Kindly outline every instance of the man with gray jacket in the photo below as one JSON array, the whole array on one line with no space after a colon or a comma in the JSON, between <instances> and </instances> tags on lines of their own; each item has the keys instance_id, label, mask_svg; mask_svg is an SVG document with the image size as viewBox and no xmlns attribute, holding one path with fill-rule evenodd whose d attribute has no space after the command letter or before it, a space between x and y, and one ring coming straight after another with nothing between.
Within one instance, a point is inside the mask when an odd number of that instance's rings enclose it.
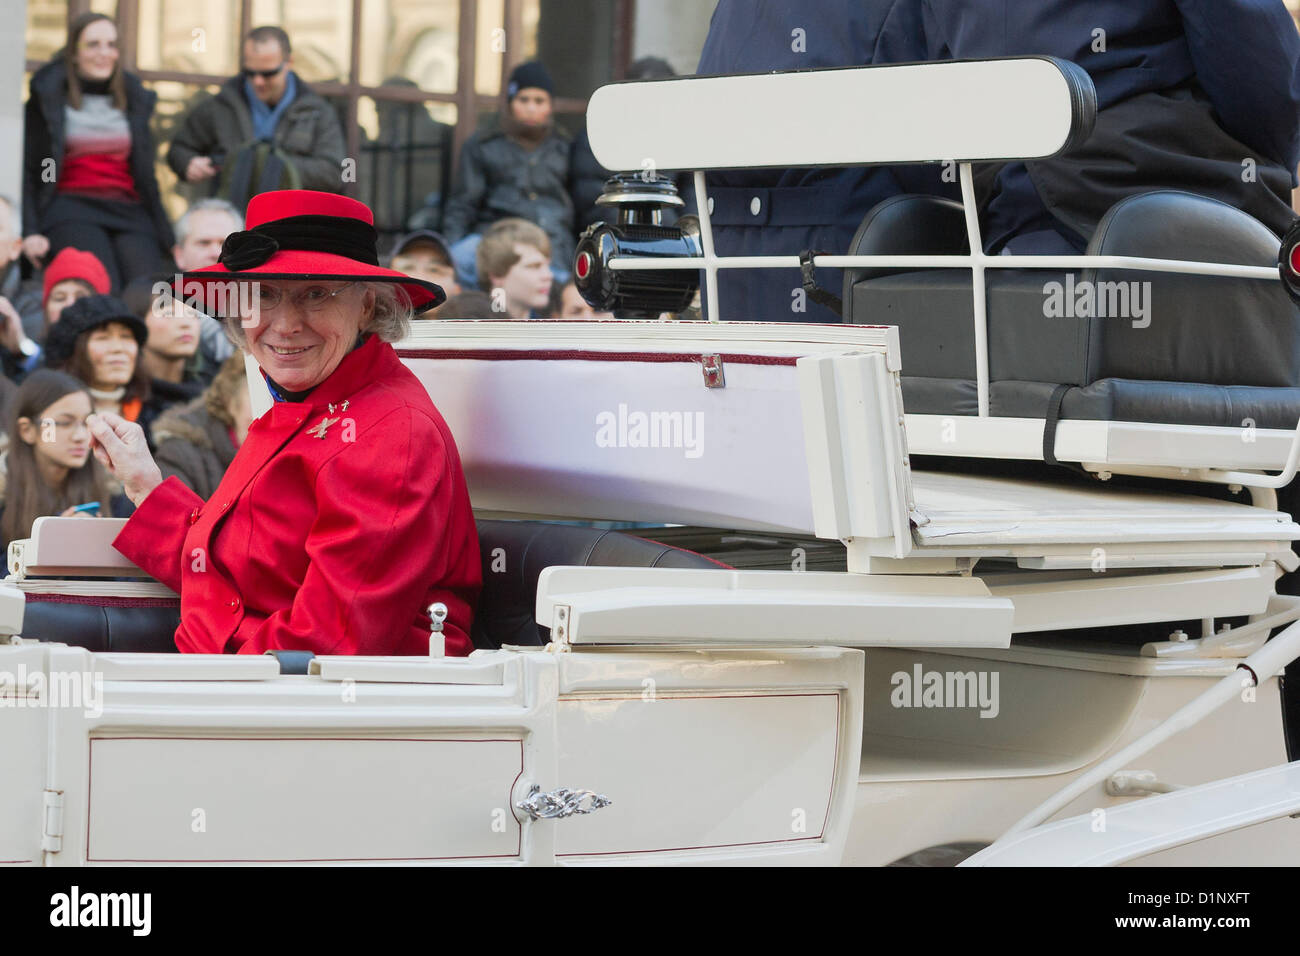
<instances>
[{"instance_id":1,"label":"man with gray jacket","mask_svg":"<svg viewBox=\"0 0 1300 956\"><path fill-rule=\"evenodd\" d=\"M243 43L241 74L226 81L216 96L202 101L187 115L173 139L166 160L182 181L193 184L215 179L211 194L227 199L242 211L251 197L270 189L301 188L340 193L343 189L342 168L346 145L336 112L329 103L305 85L293 71L289 36L280 27L268 26L252 29Z\"/></svg>"}]
</instances>

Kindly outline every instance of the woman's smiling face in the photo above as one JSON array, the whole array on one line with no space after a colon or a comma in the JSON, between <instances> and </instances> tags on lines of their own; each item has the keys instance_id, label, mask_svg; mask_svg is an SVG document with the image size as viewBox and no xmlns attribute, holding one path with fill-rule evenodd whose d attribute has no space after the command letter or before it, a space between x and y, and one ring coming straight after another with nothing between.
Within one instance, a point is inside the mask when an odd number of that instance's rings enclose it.
<instances>
[{"instance_id":1,"label":"woman's smiling face","mask_svg":"<svg viewBox=\"0 0 1300 956\"><path fill-rule=\"evenodd\" d=\"M315 387L330 376L353 347L360 332L373 320L375 295L360 282L278 281L260 282L253 298L260 303L254 316L246 317L244 328L248 350L267 375L286 390L296 392Z\"/></svg>"},{"instance_id":2,"label":"woman's smiling face","mask_svg":"<svg viewBox=\"0 0 1300 956\"><path fill-rule=\"evenodd\" d=\"M80 73L89 80L98 81L106 80L111 77L119 59L118 36L116 25L111 20L97 20L85 27L78 38L74 61Z\"/></svg>"},{"instance_id":3,"label":"woman's smiling face","mask_svg":"<svg viewBox=\"0 0 1300 956\"><path fill-rule=\"evenodd\" d=\"M93 371L94 381L88 384L103 390L110 390L128 384L134 375L139 346L134 334L128 325L117 322L110 322L87 333L86 349Z\"/></svg>"}]
</instances>

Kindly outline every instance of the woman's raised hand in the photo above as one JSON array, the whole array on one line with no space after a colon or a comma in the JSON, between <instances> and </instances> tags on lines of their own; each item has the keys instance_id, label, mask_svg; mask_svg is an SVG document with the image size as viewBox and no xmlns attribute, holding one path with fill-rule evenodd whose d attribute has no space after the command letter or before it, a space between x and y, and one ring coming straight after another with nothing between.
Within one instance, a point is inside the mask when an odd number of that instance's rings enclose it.
<instances>
[{"instance_id":1,"label":"woman's raised hand","mask_svg":"<svg viewBox=\"0 0 1300 956\"><path fill-rule=\"evenodd\" d=\"M96 457L123 485L125 493L138 507L147 495L162 482L162 475L150 453L143 429L138 425L112 413L91 414L87 420L92 436L92 450Z\"/></svg>"}]
</instances>

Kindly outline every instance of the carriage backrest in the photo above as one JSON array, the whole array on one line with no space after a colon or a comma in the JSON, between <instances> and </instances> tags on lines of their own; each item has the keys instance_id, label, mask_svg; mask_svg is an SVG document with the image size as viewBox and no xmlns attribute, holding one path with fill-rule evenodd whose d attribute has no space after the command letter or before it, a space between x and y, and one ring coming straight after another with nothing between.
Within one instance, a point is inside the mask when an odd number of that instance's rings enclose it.
<instances>
[{"instance_id":1,"label":"carriage backrest","mask_svg":"<svg viewBox=\"0 0 1300 956\"><path fill-rule=\"evenodd\" d=\"M1054 155L1089 136L1095 116L1095 94L1090 78L1079 66L1050 56L971 61L952 61L725 76L689 77L608 85L597 90L589 100L587 126L593 153L610 170L700 170L747 167L793 167L1043 158Z\"/></svg>"}]
</instances>

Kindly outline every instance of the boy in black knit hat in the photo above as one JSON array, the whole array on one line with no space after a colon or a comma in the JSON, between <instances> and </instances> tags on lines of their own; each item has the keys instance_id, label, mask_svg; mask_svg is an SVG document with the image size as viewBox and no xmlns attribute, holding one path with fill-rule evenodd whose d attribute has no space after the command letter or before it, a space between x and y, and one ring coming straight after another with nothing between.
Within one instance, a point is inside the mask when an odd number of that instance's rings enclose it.
<instances>
[{"instance_id":1,"label":"boy in black knit hat","mask_svg":"<svg viewBox=\"0 0 1300 956\"><path fill-rule=\"evenodd\" d=\"M452 256L464 285L476 283L475 255L481 234L496 220L514 216L534 222L546 232L552 245L552 268L560 282L567 280L572 265L575 243L573 206L568 189L570 139L553 125L552 79L543 64L533 61L515 66L507 83L505 108L501 111L499 129L476 132L464 145L455 184L443 215L443 233L452 245Z\"/></svg>"}]
</instances>

